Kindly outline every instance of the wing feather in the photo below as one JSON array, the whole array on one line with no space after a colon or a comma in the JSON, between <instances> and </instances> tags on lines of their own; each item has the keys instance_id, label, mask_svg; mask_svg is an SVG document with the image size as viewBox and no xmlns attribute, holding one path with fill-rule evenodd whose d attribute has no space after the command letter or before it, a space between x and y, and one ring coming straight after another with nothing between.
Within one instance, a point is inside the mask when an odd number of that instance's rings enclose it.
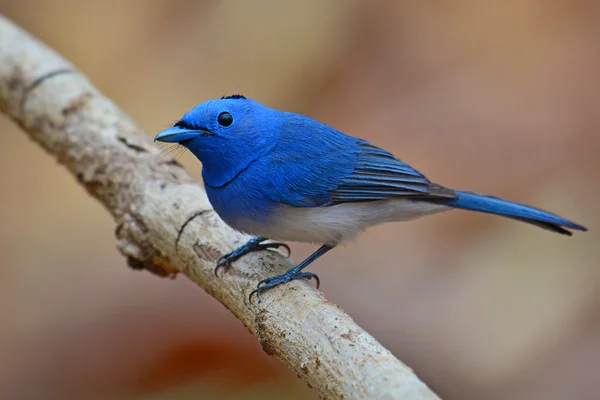
<instances>
[{"instance_id":1,"label":"wing feather","mask_svg":"<svg viewBox=\"0 0 600 400\"><path fill-rule=\"evenodd\" d=\"M457 198L453 191L432 183L423 175L388 152L365 142L361 142L359 148L358 161L353 172L348 176L339 180L338 185L331 193L331 201L328 205L333 205L342 203L381 200L397 197L432 198Z\"/></svg>"}]
</instances>

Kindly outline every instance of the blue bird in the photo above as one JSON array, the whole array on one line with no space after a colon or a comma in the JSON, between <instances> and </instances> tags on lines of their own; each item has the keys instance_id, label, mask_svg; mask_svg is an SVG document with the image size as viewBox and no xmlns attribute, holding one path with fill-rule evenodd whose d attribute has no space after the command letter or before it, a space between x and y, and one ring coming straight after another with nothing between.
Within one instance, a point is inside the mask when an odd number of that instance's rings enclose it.
<instances>
[{"instance_id":1,"label":"blue bird","mask_svg":"<svg viewBox=\"0 0 600 400\"><path fill-rule=\"evenodd\" d=\"M536 208L490 196L450 189L431 182L425 176L390 153L361 139L350 136L306 116L272 109L241 95L235 95L207 101L196 106L171 127L158 134L154 141L178 143L191 151L203 164L202 176L208 198L220 218L235 230L255 236L249 242L218 260L215 272L250 252L283 246L289 250L284 241L310 242L322 246L311 255L286 273L261 281L250 296L295 279L315 279L318 287L319 281L316 275L302 270L330 250L370 227L386 222L405 221L453 209L461 209L499 215L531 224L560 234L572 235L568 229L587 231L584 227L561 217Z\"/></svg>"}]
</instances>

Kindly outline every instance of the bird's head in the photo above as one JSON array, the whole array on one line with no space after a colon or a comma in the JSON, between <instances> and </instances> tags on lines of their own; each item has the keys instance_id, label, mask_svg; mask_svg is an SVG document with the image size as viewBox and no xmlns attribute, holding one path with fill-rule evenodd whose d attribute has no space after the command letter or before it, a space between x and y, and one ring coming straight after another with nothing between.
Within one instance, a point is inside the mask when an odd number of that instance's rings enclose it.
<instances>
[{"instance_id":1,"label":"bird's head","mask_svg":"<svg viewBox=\"0 0 600 400\"><path fill-rule=\"evenodd\" d=\"M280 131L281 119L281 112L271 109L241 95L233 95L214 100L210 100L198 105L188 112L171 127L161 132L155 137L155 141L170 143L177 143L189 149L203 164L203 176L205 183L214 186L221 186L227 183L254 160L272 149L276 142Z\"/></svg>"}]
</instances>

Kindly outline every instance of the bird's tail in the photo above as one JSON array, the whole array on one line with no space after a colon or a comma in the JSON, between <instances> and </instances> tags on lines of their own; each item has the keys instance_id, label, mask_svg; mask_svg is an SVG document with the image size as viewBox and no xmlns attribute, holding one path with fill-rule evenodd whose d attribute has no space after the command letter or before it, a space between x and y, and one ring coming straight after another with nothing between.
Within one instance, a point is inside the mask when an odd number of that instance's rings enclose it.
<instances>
[{"instance_id":1,"label":"bird's tail","mask_svg":"<svg viewBox=\"0 0 600 400\"><path fill-rule=\"evenodd\" d=\"M573 234L567 228L582 231L587 231L587 228L556 215L536 208L490 196L478 194L472 192L456 191L457 199L444 199L443 204L459 209L475 211L503 216L535 225L548 230L562 234L569 235Z\"/></svg>"}]
</instances>

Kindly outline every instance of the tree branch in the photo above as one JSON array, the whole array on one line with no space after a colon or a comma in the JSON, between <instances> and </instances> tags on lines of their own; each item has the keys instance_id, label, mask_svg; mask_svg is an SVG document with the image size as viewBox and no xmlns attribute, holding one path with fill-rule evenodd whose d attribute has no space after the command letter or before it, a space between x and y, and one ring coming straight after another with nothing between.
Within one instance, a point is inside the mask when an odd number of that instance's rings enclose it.
<instances>
[{"instance_id":1,"label":"tree branch","mask_svg":"<svg viewBox=\"0 0 600 400\"><path fill-rule=\"evenodd\" d=\"M81 185L108 210L116 221L117 246L132 268L146 269L163 277L183 273L223 304L255 334L265 352L278 359L291 369L324 399L439 399L407 366L398 360L338 307L306 283L295 281L263 294L260 301L248 302L248 295L260 279L279 273L290 267L290 261L269 251L247 256L216 278L213 272L216 258L243 242L246 238L228 228L212 210L203 190L178 163L161 154L151 141L116 105L106 98L79 72L63 58L0 15L0 110L9 116L73 174Z\"/></svg>"}]
</instances>

